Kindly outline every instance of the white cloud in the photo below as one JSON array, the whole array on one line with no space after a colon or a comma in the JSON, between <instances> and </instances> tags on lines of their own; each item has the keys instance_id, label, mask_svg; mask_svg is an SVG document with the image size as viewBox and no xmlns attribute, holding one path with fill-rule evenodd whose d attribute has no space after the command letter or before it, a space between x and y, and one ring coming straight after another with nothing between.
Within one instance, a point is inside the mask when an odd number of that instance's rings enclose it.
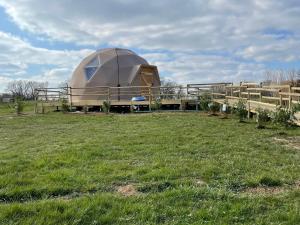
<instances>
[{"instance_id":1,"label":"white cloud","mask_svg":"<svg viewBox=\"0 0 300 225\"><path fill-rule=\"evenodd\" d=\"M266 68L263 64L257 63L242 63L228 57L202 54L196 54L183 52L181 53L174 53L146 54L147 58L151 62L158 66L160 73L165 74L167 79L170 79L182 84L202 82L209 82L224 81L228 82L251 81L256 81L264 79L263 75Z\"/></svg>"},{"instance_id":2,"label":"white cloud","mask_svg":"<svg viewBox=\"0 0 300 225\"><path fill-rule=\"evenodd\" d=\"M8 81L15 79L31 79L36 78L44 80L49 78L51 82L51 71L60 71L62 81L66 80L72 73L72 71L83 58L92 52L92 50L85 49L77 51L67 51L51 50L43 48L38 48L33 46L29 43L21 39L10 34L6 33L0 31L0 79L0 90L4 91L3 90ZM43 67L51 66L56 68L53 70L47 70L43 73L38 75L32 74L28 74L27 71L31 65L37 65Z\"/></svg>"},{"instance_id":3,"label":"white cloud","mask_svg":"<svg viewBox=\"0 0 300 225\"><path fill-rule=\"evenodd\" d=\"M250 80L261 79L266 63L277 61L284 62L299 61L300 43L300 0L287 0L283 1L271 0L212 0L208 1L190 0L155 0L151 1L131 0L95 0L83 1L61 0L44 1L36 0L0 0L0 4L14 23L26 32L34 33L38 39L69 42L79 45L86 45L97 46L106 45L140 49L144 52L143 56L152 63L158 65L162 74L181 83L193 82ZM90 50L70 51L51 50L34 47L28 42L9 34L0 32L0 78L4 80L11 79L12 74L17 78L24 76L30 65L51 65L55 68L46 68L42 74L30 74L32 78L47 79L57 82L61 76L65 78L83 57L90 53Z\"/></svg>"},{"instance_id":4,"label":"white cloud","mask_svg":"<svg viewBox=\"0 0 300 225\"><path fill-rule=\"evenodd\" d=\"M184 49L191 50L215 49L233 52L237 48L255 43L266 44L272 42L276 43L277 40L271 37L266 37L261 33L264 29L275 27L279 29L292 30L298 37L300 33L300 2L296 0L279 1L271 0L260 1L256 0L241 1L237 0L226 1L222 0L201 1L195 0L188 0L184 2L180 0L151 1L129 0L96 0L84 1L56 0L45 2L37 0L17 0L13 1L7 0L0 0L0 4L4 7L14 22L22 28L31 32L46 35L53 39L75 42L79 44L90 44L94 45L107 44L131 47L133 46L146 49L152 49L156 48L163 49L180 50Z\"/></svg>"}]
</instances>

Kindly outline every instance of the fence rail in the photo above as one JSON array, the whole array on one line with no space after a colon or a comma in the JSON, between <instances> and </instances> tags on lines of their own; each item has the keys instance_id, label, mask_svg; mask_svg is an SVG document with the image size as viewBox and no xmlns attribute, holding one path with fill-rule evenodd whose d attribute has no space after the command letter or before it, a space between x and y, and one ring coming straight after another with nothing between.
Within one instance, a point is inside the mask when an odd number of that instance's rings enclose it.
<instances>
[{"instance_id":1,"label":"fence rail","mask_svg":"<svg viewBox=\"0 0 300 225\"><path fill-rule=\"evenodd\" d=\"M104 101L109 101L116 105L129 104L133 97L141 96L146 97L144 101L140 102L140 104L149 105L149 110L154 101L160 100L162 104L180 104L180 108L182 109L182 105L187 103L198 105L202 95L207 95L211 96L212 100L221 104L226 100L229 100L229 104L233 104L239 99L245 100L249 106L249 111L252 103L253 106L252 111L254 111L258 107L265 108L266 106L276 108L277 105L290 109L292 106L300 101L300 87L295 87L291 85L265 85L254 83L244 83L242 82L238 85L231 83L218 83L196 84L188 84L185 86L159 87L139 86L115 87L102 86L90 87L70 87L50 88L36 89L36 103L51 103L63 100L67 101L70 106L98 105L102 105ZM135 100L133 104L137 104Z\"/></svg>"}]
</instances>

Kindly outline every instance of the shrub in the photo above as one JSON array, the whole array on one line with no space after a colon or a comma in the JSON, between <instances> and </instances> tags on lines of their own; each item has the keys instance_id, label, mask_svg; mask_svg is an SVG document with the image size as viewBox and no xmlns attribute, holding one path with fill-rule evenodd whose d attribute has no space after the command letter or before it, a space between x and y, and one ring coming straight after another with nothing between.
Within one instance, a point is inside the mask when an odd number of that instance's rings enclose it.
<instances>
[{"instance_id":1,"label":"shrub","mask_svg":"<svg viewBox=\"0 0 300 225\"><path fill-rule=\"evenodd\" d=\"M67 99L62 99L61 102L61 106L62 112L69 112L70 110Z\"/></svg>"},{"instance_id":2,"label":"shrub","mask_svg":"<svg viewBox=\"0 0 300 225\"><path fill-rule=\"evenodd\" d=\"M298 103L293 105L293 109L292 109L295 113L300 111L300 102L298 102Z\"/></svg>"},{"instance_id":3,"label":"shrub","mask_svg":"<svg viewBox=\"0 0 300 225\"><path fill-rule=\"evenodd\" d=\"M161 107L161 102L160 98L156 98L158 99L155 99L154 104L152 104L151 108L154 110L159 110Z\"/></svg>"},{"instance_id":4,"label":"shrub","mask_svg":"<svg viewBox=\"0 0 300 225\"><path fill-rule=\"evenodd\" d=\"M239 122L243 122L246 117L248 112L247 110L245 101L241 99L240 100L239 98L238 103L235 104L235 108L234 110L235 114L239 117Z\"/></svg>"},{"instance_id":5,"label":"shrub","mask_svg":"<svg viewBox=\"0 0 300 225\"><path fill-rule=\"evenodd\" d=\"M24 103L20 98L16 98L14 104L14 108L17 115L19 115L23 112L24 108Z\"/></svg>"},{"instance_id":6,"label":"shrub","mask_svg":"<svg viewBox=\"0 0 300 225\"><path fill-rule=\"evenodd\" d=\"M104 101L103 104L102 108L105 113L109 113L110 109L111 106L109 101Z\"/></svg>"},{"instance_id":7,"label":"shrub","mask_svg":"<svg viewBox=\"0 0 300 225\"><path fill-rule=\"evenodd\" d=\"M220 109L220 105L217 103L213 102L209 104L209 109L210 111L213 115L217 115L216 114Z\"/></svg>"},{"instance_id":8,"label":"shrub","mask_svg":"<svg viewBox=\"0 0 300 225\"><path fill-rule=\"evenodd\" d=\"M211 100L211 96L207 93L205 93L201 96L200 97L199 102L200 106L200 110L208 111L209 109L209 105L212 101Z\"/></svg>"},{"instance_id":9,"label":"shrub","mask_svg":"<svg viewBox=\"0 0 300 225\"><path fill-rule=\"evenodd\" d=\"M257 123L257 127L258 129L262 129L265 128L265 124L269 119L269 111L264 109L259 108L255 111L257 111L256 119Z\"/></svg>"},{"instance_id":10,"label":"shrub","mask_svg":"<svg viewBox=\"0 0 300 225\"><path fill-rule=\"evenodd\" d=\"M88 112L88 106L86 104L83 108L84 115L85 114L89 113Z\"/></svg>"},{"instance_id":11,"label":"shrub","mask_svg":"<svg viewBox=\"0 0 300 225\"><path fill-rule=\"evenodd\" d=\"M295 119L294 114L295 113L294 109L291 110L280 107L278 107L274 113L273 111L272 117L273 123L285 126L286 127L287 127L293 124L293 120Z\"/></svg>"}]
</instances>

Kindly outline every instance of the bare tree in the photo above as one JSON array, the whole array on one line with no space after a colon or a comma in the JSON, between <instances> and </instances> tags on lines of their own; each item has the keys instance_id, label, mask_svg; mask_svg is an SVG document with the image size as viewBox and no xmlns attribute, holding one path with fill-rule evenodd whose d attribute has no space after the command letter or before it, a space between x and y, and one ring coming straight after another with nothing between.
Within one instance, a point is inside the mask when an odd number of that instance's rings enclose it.
<instances>
[{"instance_id":1,"label":"bare tree","mask_svg":"<svg viewBox=\"0 0 300 225\"><path fill-rule=\"evenodd\" d=\"M33 100L36 96L36 94L35 89L40 88L47 88L48 84L48 82L42 82L23 80L17 80L9 82L6 88L6 91L12 95L15 99L17 97L26 100Z\"/></svg>"},{"instance_id":2,"label":"bare tree","mask_svg":"<svg viewBox=\"0 0 300 225\"><path fill-rule=\"evenodd\" d=\"M185 90L183 86L184 85L179 85L179 84L173 81L169 80L161 80L161 97L165 99L168 99L179 98L185 95Z\"/></svg>"},{"instance_id":3,"label":"bare tree","mask_svg":"<svg viewBox=\"0 0 300 225\"><path fill-rule=\"evenodd\" d=\"M266 79L264 83L271 84L287 84L297 85L300 78L300 70L290 69L292 70L286 70L281 69L277 70L267 70L265 73L265 77Z\"/></svg>"},{"instance_id":4,"label":"bare tree","mask_svg":"<svg viewBox=\"0 0 300 225\"><path fill-rule=\"evenodd\" d=\"M68 89L69 87L69 82L70 81L66 80L64 81L60 83L59 83L58 87L61 89L61 93L64 95L67 95L69 91Z\"/></svg>"}]
</instances>

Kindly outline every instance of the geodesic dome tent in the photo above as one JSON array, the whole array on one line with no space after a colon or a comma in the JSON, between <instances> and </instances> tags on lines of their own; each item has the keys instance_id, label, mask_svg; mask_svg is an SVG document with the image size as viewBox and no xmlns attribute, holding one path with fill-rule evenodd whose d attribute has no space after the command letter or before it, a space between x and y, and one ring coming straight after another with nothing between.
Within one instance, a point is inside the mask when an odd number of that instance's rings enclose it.
<instances>
[{"instance_id":1,"label":"geodesic dome tent","mask_svg":"<svg viewBox=\"0 0 300 225\"><path fill-rule=\"evenodd\" d=\"M101 93L101 87L112 87L145 86L152 86L156 87L160 86L160 80L158 71L156 66L149 65L147 61L132 51L125 49L111 48L109 49L104 49L96 51L84 59L75 70L70 81L70 86L72 89L72 101L91 100L105 100L106 96L102 96L91 95L94 93ZM128 89L127 94L119 94L122 96L116 96L118 95L111 92L112 96L111 100L129 100L134 95L139 95L138 91L142 92L142 88L137 88L131 96L130 91L132 89Z\"/></svg>"}]
</instances>

